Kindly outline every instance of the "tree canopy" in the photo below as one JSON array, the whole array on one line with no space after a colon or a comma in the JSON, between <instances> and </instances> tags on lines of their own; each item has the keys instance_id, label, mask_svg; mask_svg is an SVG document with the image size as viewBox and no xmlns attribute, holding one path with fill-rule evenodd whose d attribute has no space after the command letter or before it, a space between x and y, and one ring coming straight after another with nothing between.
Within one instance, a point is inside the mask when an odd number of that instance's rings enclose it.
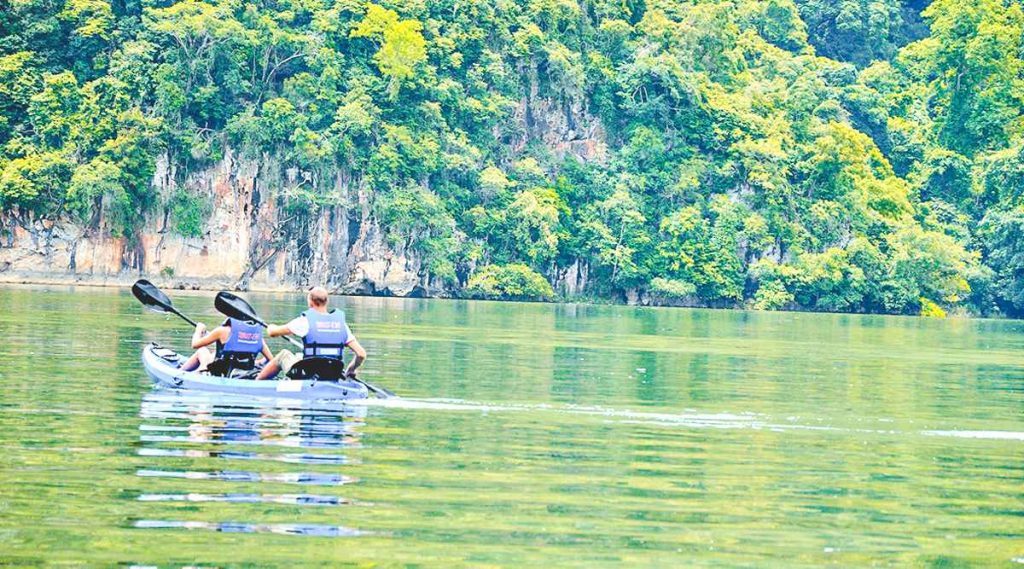
<instances>
[{"instance_id":1,"label":"tree canopy","mask_svg":"<svg viewBox=\"0 0 1024 569\"><path fill-rule=\"evenodd\" d=\"M1024 174L1024 9L1014 0L687 0L493 1L227 0L0 0L0 205L8 222L27 224L73 217L102 231L135 239L146 216L166 210L183 236L199 236L210 197L181 191L161 198L151 184L158 156L168 156L178 176L212 166L230 149L299 170L309 183L281 200L311 220L327 205L347 203L334 182L340 175L361 191L390 242L421 257L425 280L480 296L551 297L575 274L585 296L724 306L935 314L947 309L1024 314L1020 280Z\"/></svg>"}]
</instances>

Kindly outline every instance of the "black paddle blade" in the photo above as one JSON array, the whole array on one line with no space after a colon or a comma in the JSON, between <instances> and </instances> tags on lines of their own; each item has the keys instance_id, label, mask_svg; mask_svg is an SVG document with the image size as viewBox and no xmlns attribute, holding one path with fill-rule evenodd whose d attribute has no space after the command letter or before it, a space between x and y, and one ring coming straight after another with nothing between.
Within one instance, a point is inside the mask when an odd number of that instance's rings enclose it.
<instances>
[{"instance_id":1,"label":"black paddle blade","mask_svg":"<svg viewBox=\"0 0 1024 569\"><path fill-rule=\"evenodd\" d=\"M145 279L141 279L132 285L132 294L146 307L157 312L164 313L172 313L180 317L191 325L196 326L196 322L192 320L173 307L171 300L157 287Z\"/></svg>"},{"instance_id":2,"label":"black paddle blade","mask_svg":"<svg viewBox=\"0 0 1024 569\"><path fill-rule=\"evenodd\" d=\"M172 303L170 299L158 288L147 280L141 279L134 283L131 290L134 296L144 305L148 308L155 311L164 313L171 312Z\"/></svg>"},{"instance_id":3,"label":"black paddle blade","mask_svg":"<svg viewBox=\"0 0 1024 569\"><path fill-rule=\"evenodd\" d=\"M248 304L245 300L227 291L220 291L215 298L215 308L220 312L228 317L243 320L252 321L264 326L266 325L258 316L252 306Z\"/></svg>"}]
</instances>

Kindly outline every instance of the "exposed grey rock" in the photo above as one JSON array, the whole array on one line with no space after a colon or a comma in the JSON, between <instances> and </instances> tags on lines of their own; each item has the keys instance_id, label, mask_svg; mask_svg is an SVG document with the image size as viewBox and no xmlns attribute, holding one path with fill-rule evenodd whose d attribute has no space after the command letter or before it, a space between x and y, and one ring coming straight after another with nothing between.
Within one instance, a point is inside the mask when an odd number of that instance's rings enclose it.
<instances>
[{"instance_id":1,"label":"exposed grey rock","mask_svg":"<svg viewBox=\"0 0 1024 569\"><path fill-rule=\"evenodd\" d=\"M389 242L373 211L368 194L357 177L341 166L333 172L308 172L282 163L275 155L247 156L227 146L220 161L188 171L167 154L157 157L152 182L159 200L138 234L128 237L113 237L107 229L102 215L88 228L67 220L56 223L24 222L8 211L0 213L0 272L84 276L94 281L117 281L145 276L171 281L187 288L217 286L246 290L252 287L292 289L318 284L346 293L403 296L451 296L458 293L450 284L431 277L416 250ZM601 163L608 157L603 125L587 110L585 97L568 93L561 100L538 97L536 70L531 68L532 86L516 110L518 128L512 133L495 132L495 136L509 135L513 154L532 140L539 140L557 155L571 155L582 161ZM179 187L209 200L213 209L198 237L185 237L176 233L169 205ZM590 269L585 261L562 268L552 267L553 286L570 297L586 293ZM466 281L477 261L459 268L459 279ZM312 189L319 199L315 207L300 196Z\"/></svg>"}]
</instances>

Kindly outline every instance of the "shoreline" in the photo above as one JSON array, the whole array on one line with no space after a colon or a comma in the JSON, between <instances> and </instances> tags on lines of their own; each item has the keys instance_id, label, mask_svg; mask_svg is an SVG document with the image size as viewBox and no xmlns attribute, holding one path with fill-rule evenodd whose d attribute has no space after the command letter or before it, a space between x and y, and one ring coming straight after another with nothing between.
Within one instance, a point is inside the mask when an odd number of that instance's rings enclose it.
<instances>
[{"instance_id":1,"label":"shoreline","mask_svg":"<svg viewBox=\"0 0 1024 569\"><path fill-rule=\"evenodd\" d=\"M148 278L160 288L176 291L236 291L229 279L204 278L170 278L160 275L133 274L100 275L61 273L11 272L0 272L0 286L71 286L107 289L128 288L139 278ZM557 298L545 301L534 301L518 299L497 299L450 296L405 297L388 295L348 293L341 291L331 291L332 295L377 298L408 298L460 300L512 303L520 302L550 304L576 304L594 306L620 306L637 308L711 310L718 310L763 313L803 313L860 316L880 316L910 318L925 320L1014 320L1003 315L985 316L957 312L951 313L942 318L925 317L918 315L850 312L830 312L799 309L785 310L757 310L744 307L698 306L663 304L632 304L605 299L585 298ZM275 286L255 284L243 292L266 293L293 293L302 292L302 288L295 285L279 285Z\"/></svg>"},{"instance_id":2,"label":"shoreline","mask_svg":"<svg viewBox=\"0 0 1024 569\"><path fill-rule=\"evenodd\" d=\"M170 290L205 291L236 290L228 280L198 278L194 279L176 278L169 278L157 275L104 275L37 273L20 272L18 273L0 273L0 285L53 286L77 286L99 288L130 288L135 281L141 278L147 278L153 281L157 286ZM300 291L298 286L267 286L253 285L245 292L276 293Z\"/></svg>"}]
</instances>

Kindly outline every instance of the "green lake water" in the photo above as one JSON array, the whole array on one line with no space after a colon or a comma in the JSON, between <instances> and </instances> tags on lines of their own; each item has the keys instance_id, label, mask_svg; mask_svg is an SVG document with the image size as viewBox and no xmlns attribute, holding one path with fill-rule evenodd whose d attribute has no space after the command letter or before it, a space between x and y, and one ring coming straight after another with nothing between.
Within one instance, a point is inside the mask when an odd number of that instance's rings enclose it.
<instances>
[{"instance_id":1,"label":"green lake water","mask_svg":"<svg viewBox=\"0 0 1024 569\"><path fill-rule=\"evenodd\" d=\"M1024 323L1014 321L934 320L888 317L365 298L340 298L355 333L371 354L362 376L404 395L401 400L340 406L204 397L156 390L139 365L140 348L152 340L184 351L191 331L177 318L145 312L127 291L55 288L0 288L0 566L393 566L773 566L1020 567L1024 560ZM271 321L283 321L303 309L301 295L251 295L248 299ZM172 292L177 307L198 319L215 324L211 294Z\"/></svg>"}]
</instances>

